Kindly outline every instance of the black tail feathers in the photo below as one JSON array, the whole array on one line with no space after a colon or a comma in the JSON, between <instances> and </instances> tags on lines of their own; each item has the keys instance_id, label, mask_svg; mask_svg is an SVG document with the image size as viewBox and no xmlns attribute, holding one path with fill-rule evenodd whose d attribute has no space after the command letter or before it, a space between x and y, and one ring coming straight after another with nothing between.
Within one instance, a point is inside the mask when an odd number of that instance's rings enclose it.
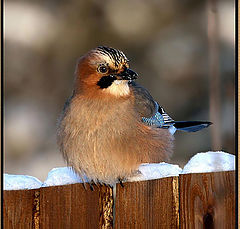
<instances>
[{"instance_id":1,"label":"black tail feathers","mask_svg":"<svg viewBox=\"0 0 240 229\"><path fill-rule=\"evenodd\" d=\"M180 130L188 132L195 132L207 127L212 124L212 122L204 121L174 121L174 127L178 130Z\"/></svg>"}]
</instances>

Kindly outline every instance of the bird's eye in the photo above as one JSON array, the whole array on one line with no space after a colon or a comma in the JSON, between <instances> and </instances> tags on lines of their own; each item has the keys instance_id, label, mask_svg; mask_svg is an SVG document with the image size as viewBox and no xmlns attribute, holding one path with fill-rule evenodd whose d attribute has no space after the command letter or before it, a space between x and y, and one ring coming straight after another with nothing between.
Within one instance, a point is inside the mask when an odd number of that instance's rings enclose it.
<instances>
[{"instance_id":1,"label":"bird's eye","mask_svg":"<svg viewBox=\"0 0 240 229\"><path fill-rule=\"evenodd\" d=\"M99 72L102 73L106 73L108 70L106 66L100 66L98 69Z\"/></svg>"}]
</instances>

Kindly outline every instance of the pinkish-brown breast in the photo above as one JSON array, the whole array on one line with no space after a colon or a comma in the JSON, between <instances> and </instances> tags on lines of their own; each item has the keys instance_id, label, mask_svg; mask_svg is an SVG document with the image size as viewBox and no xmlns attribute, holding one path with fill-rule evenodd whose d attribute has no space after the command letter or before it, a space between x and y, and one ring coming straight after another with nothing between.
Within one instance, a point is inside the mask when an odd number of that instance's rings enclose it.
<instances>
[{"instance_id":1,"label":"pinkish-brown breast","mask_svg":"<svg viewBox=\"0 0 240 229\"><path fill-rule=\"evenodd\" d=\"M86 174L89 179L96 181L98 180L104 183L114 183L120 177L128 177L138 168L141 163L156 162L166 161L172 153L173 149L173 137L167 129L154 128L147 126L142 123L138 113L134 109L134 100L133 96L126 98L96 98L77 95L72 100L59 122L58 129L58 143L63 154L68 163L80 174Z\"/></svg>"}]
</instances>

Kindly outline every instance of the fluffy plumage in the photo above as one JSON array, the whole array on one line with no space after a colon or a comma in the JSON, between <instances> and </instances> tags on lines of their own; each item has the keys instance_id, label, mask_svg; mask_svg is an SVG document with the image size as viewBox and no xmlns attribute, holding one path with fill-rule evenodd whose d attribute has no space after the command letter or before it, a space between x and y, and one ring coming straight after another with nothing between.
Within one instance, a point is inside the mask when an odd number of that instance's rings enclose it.
<instances>
[{"instance_id":1,"label":"fluffy plumage","mask_svg":"<svg viewBox=\"0 0 240 229\"><path fill-rule=\"evenodd\" d=\"M146 89L132 81L137 78L137 74L129 68L128 60L122 51L102 46L90 51L78 61L75 73L75 80L73 93L66 103L58 121L57 141L61 151L68 164L73 167L76 172L81 175L86 175L91 181L109 184L113 184L119 179L123 179L131 176L135 174L140 164L150 162L159 162L168 160L172 154L173 150L173 135L169 132L168 128L175 125L175 121L169 117L162 107L158 105ZM211 123L206 122L197 124L199 129L206 127ZM184 130L184 123L177 124ZM187 125L188 129L196 123L192 123L193 125Z\"/></svg>"}]
</instances>

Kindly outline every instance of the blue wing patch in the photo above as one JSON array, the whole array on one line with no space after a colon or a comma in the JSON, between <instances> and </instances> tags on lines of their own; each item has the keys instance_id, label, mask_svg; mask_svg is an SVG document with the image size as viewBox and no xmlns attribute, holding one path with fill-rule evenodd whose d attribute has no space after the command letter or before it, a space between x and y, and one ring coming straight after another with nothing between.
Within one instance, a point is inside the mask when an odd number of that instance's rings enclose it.
<instances>
[{"instance_id":1,"label":"blue wing patch","mask_svg":"<svg viewBox=\"0 0 240 229\"><path fill-rule=\"evenodd\" d=\"M172 126L174 121L165 111L161 106L160 107L156 101L155 103L156 111L154 115L151 117L150 118L142 117L142 122L143 122L150 126L155 126L161 128L168 128ZM159 111L160 109L160 113Z\"/></svg>"},{"instance_id":2,"label":"blue wing patch","mask_svg":"<svg viewBox=\"0 0 240 229\"><path fill-rule=\"evenodd\" d=\"M164 120L162 115L158 112L156 113L155 114L155 115L149 118L143 117L142 118L142 122L143 122L150 126L154 125L157 126L162 127L164 124Z\"/></svg>"}]
</instances>

